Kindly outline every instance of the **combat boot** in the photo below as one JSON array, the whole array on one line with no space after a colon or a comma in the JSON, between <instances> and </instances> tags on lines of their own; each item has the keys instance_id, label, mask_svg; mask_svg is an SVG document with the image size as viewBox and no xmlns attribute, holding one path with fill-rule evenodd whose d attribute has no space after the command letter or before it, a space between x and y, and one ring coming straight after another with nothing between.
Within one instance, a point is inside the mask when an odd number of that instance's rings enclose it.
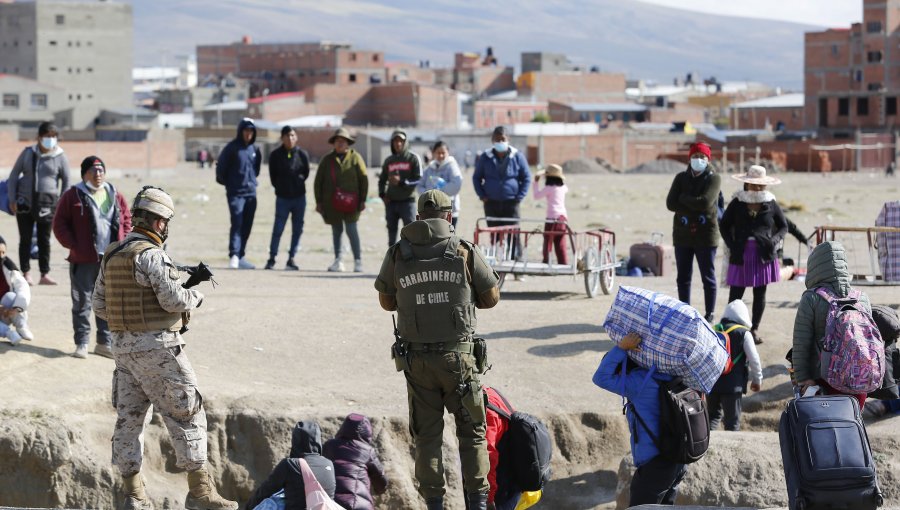
<instances>
[{"instance_id":1,"label":"combat boot","mask_svg":"<svg viewBox=\"0 0 900 510\"><path fill-rule=\"evenodd\" d=\"M466 506L468 510L487 510L488 494L476 493L466 494Z\"/></svg>"},{"instance_id":2,"label":"combat boot","mask_svg":"<svg viewBox=\"0 0 900 510\"><path fill-rule=\"evenodd\" d=\"M146 494L144 484L139 472L131 476L123 478L124 484L125 500L121 510L153 510L153 506Z\"/></svg>"},{"instance_id":3,"label":"combat boot","mask_svg":"<svg viewBox=\"0 0 900 510\"><path fill-rule=\"evenodd\" d=\"M239 506L237 502L231 501L224 498L218 494L211 480L206 466L194 471L188 472L189 494L186 496L185 505L186 510L237 510Z\"/></svg>"},{"instance_id":4,"label":"combat boot","mask_svg":"<svg viewBox=\"0 0 900 510\"><path fill-rule=\"evenodd\" d=\"M443 510L443 498L439 496L435 497L426 499L426 510Z\"/></svg>"}]
</instances>

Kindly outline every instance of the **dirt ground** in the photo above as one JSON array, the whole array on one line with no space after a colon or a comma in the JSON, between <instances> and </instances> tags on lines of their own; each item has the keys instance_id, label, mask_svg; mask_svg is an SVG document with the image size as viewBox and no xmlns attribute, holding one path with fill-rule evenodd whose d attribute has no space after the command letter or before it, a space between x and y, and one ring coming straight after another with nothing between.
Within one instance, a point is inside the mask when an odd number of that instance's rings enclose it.
<instances>
[{"instance_id":1,"label":"dirt ground","mask_svg":"<svg viewBox=\"0 0 900 510\"><path fill-rule=\"evenodd\" d=\"M390 315L379 308L373 282L387 245L382 206L377 199L369 201L360 223L365 273L326 273L332 258L330 229L315 212L311 190L297 272L283 272L290 226L282 238L277 271L264 271L274 213L274 195L266 174L260 178L259 205L247 257L260 268L254 271L226 270L228 218L223 188L215 184L212 171L185 165L174 171L156 172L144 177L112 171L109 179L130 199L145 183L162 186L173 194L178 209L170 228L169 252L178 263L194 264L201 260L213 265L219 286L201 285L207 299L192 320L186 351L194 366L206 404L217 409L273 410L296 417L342 416L352 411L387 419L406 417L404 378L395 371L388 350L392 340ZM592 385L591 376L611 342L600 326L614 296L586 297L581 277L557 276L506 282L497 308L479 311L478 331L488 339L493 369L483 377L486 384L500 388L517 408L544 416L579 413L620 413L622 400ZM0 400L6 410L37 411L65 417L95 440L98 458L106 460L115 417L109 402L113 361L92 355L86 361L73 358L67 253L53 240L51 273L61 285L34 287L29 319L37 340L14 347L0 342ZM628 246L661 231L670 243L671 217L664 203L671 175L611 175L571 175L567 204L570 223L576 231L603 225L616 231L618 255L627 255ZM820 175L784 174L784 184L772 189L782 204L801 209L788 214L808 235L816 225L871 226L884 202L900 198L900 180L889 180L879 175ZM749 398L746 428L770 430L780 406L767 403L784 399L789 393L783 357L789 346L797 301L805 286L801 282L789 281L770 286L761 332L766 342L759 347L766 375L762 392ZM470 240L480 209L467 173L459 231ZM616 284L639 286L675 295L674 274L658 278L616 278ZM865 287L873 302L900 307L898 287ZM18 238L13 217L3 215L0 227L14 261ZM868 266L864 237L847 238L855 268ZM530 197L521 205L523 218L543 219L543 209ZM724 178L726 198L739 187L735 180ZM694 301L703 301L699 278L695 274ZM727 290L719 290L717 312L726 304ZM798 242L788 239L786 253L797 254ZM570 469L588 471L590 465Z\"/></svg>"}]
</instances>

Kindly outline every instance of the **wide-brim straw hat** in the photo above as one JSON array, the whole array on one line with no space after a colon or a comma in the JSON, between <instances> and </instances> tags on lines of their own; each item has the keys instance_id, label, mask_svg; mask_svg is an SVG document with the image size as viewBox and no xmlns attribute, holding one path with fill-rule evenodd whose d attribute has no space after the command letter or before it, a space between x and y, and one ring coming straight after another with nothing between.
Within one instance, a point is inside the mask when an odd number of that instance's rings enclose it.
<instances>
[{"instance_id":1,"label":"wide-brim straw hat","mask_svg":"<svg viewBox=\"0 0 900 510\"><path fill-rule=\"evenodd\" d=\"M355 143L355 139L352 137L347 129L342 127L337 130L328 140L328 144L333 144L337 138L343 138L347 140L350 145L352 145Z\"/></svg>"},{"instance_id":2,"label":"wide-brim straw hat","mask_svg":"<svg viewBox=\"0 0 900 510\"><path fill-rule=\"evenodd\" d=\"M765 167L758 165L752 165L746 173L731 175L732 178L745 183L768 186L780 184L782 182L779 178L771 176L767 176L767 172Z\"/></svg>"},{"instance_id":3,"label":"wide-brim straw hat","mask_svg":"<svg viewBox=\"0 0 900 510\"><path fill-rule=\"evenodd\" d=\"M563 174L563 170L561 166L554 164L549 164L545 169L538 172L538 176L551 177L555 177L559 178L563 181L565 181L565 178Z\"/></svg>"}]
</instances>

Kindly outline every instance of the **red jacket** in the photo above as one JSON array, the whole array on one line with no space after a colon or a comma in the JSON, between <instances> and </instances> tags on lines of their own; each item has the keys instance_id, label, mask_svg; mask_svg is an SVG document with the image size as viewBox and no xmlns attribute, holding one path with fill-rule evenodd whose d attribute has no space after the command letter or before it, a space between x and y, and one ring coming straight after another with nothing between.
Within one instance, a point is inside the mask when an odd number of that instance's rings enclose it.
<instances>
[{"instance_id":1,"label":"red jacket","mask_svg":"<svg viewBox=\"0 0 900 510\"><path fill-rule=\"evenodd\" d=\"M490 488L488 499L489 502L494 502L498 487L497 478L497 469L499 461L499 456L498 445L503 436L509 428L508 420L491 409L487 407L486 412L486 440L490 464L490 468L488 478ZM509 407L500 396L497 391L490 387L485 386L484 389L487 395L489 403L497 407L511 415L514 410Z\"/></svg>"},{"instance_id":2,"label":"red jacket","mask_svg":"<svg viewBox=\"0 0 900 510\"><path fill-rule=\"evenodd\" d=\"M96 230L94 224L94 216L88 208L92 206L85 201L93 200L77 185L71 187L60 197L53 223L53 231L60 244L69 250L68 261L73 264L96 263L100 261L94 241ZM111 241L121 241L131 230L131 214L124 196L120 193L110 184L109 189L115 194L114 209L112 224L113 232Z\"/></svg>"}]
</instances>

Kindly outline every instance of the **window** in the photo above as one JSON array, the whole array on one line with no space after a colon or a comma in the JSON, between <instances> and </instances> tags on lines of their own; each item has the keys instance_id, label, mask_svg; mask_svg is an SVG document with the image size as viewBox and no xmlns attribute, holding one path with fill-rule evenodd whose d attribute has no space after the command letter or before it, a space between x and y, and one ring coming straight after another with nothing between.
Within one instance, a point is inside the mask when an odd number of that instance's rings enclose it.
<instances>
[{"instance_id":1,"label":"window","mask_svg":"<svg viewBox=\"0 0 900 510\"><path fill-rule=\"evenodd\" d=\"M349 73L349 80L352 84L353 83L357 82L357 76L355 73L351 73L350 75Z\"/></svg>"},{"instance_id":2,"label":"window","mask_svg":"<svg viewBox=\"0 0 900 510\"><path fill-rule=\"evenodd\" d=\"M47 94L31 94L31 109L47 109Z\"/></svg>"},{"instance_id":3,"label":"window","mask_svg":"<svg viewBox=\"0 0 900 510\"><path fill-rule=\"evenodd\" d=\"M872 83L868 84L867 89L870 91L878 91L882 89L883 85L880 83Z\"/></svg>"},{"instance_id":4,"label":"window","mask_svg":"<svg viewBox=\"0 0 900 510\"><path fill-rule=\"evenodd\" d=\"M855 73L855 81L858 82L862 82L863 79L863 75L862 70L856 70Z\"/></svg>"},{"instance_id":5,"label":"window","mask_svg":"<svg viewBox=\"0 0 900 510\"><path fill-rule=\"evenodd\" d=\"M897 115L897 96L886 97L885 110L885 114L891 116Z\"/></svg>"},{"instance_id":6,"label":"window","mask_svg":"<svg viewBox=\"0 0 900 510\"><path fill-rule=\"evenodd\" d=\"M878 50L879 51L871 51L867 52L867 61L870 63L877 63L882 61L883 55L882 51Z\"/></svg>"},{"instance_id":7,"label":"window","mask_svg":"<svg viewBox=\"0 0 900 510\"><path fill-rule=\"evenodd\" d=\"M845 116L849 115L849 98L838 98L838 116Z\"/></svg>"},{"instance_id":8,"label":"window","mask_svg":"<svg viewBox=\"0 0 900 510\"><path fill-rule=\"evenodd\" d=\"M866 27L867 33L878 33L882 31L882 25L880 21L875 21L871 22L867 22Z\"/></svg>"},{"instance_id":9,"label":"window","mask_svg":"<svg viewBox=\"0 0 900 510\"><path fill-rule=\"evenodd\" d=\"M354 62L357 60L357 56L356 53L350 53L349 57L349 61Z\"/></svg>"},{"instance_id":10,"label":"window","mask_svg":"<svg viewBox=\"0 0 900 510\"><path fill-rule=\"evenodd\" d=\"M19 109L19 94L3 94L3 109Z\"/></svg>"},{"instance_id":11,"label":"window","mask_svg":"<svg viewBox=\"0 0 900 510\"><path fill-rule=\"evenodd\" d=\"M379 56L378 54L374 54L372 58L373 62L378 62L379 60Z\"/></svg>"},{"instance_id":12,"label":"window","mask_svg":"<svg viewBox=\"0 0 900 510\"><path fill-rule=\"evenodd\" d=\"M831 47L831 55L837 57L839 53L838 45L834 44Z\"/></svg>"},{"instance_id":13,"label":"window","mask_svg":"<svg viewBox=\"0 0 900 510\"><path fill-rule=\"evenodd\" d=\"M59 14L55 16L56 24L59 25L64 25L65 23L65 16L60 14Z\"/></svg>"},{"instance_id":14,"label":"window","mask_svg":"<svg viewBox=\"0 0 900 510\"><path fill-rule=\"evenodd\" d=\"M86 70L86 72L91 73L93 72L93 68L91 67L87 67Z\"/></svg>"},{"instance_id":15,"label":"window","mask_svg":"<svg viewBox=\"0 0 900 510\"><path fill-rule=\"evenodd\" d=\"M49 40L49 45L52 46L57 46L57 41L53 40L51 40L50 42Z\"/></svg>"},{"instance_id":16,"label":"window","mask_svg":"<svg viewBox=\"0 0 900 510\"><path fill-rule=\"evenodd\" d=\"M58 71L57 70L57 67L53 66L52 65L49 69L49 71L54 72Z\"/></svg>"},{"instance_id":17,"label":"window","mask_svg":"<svg viewBox=\"0 0 900 510\"><path fill-rule=\"evenodd\" d=\"M857 115L862 116L867 116L869 113L869 101L867 97L861 97L857 99Z\"/></svg>"}]
</instances>

